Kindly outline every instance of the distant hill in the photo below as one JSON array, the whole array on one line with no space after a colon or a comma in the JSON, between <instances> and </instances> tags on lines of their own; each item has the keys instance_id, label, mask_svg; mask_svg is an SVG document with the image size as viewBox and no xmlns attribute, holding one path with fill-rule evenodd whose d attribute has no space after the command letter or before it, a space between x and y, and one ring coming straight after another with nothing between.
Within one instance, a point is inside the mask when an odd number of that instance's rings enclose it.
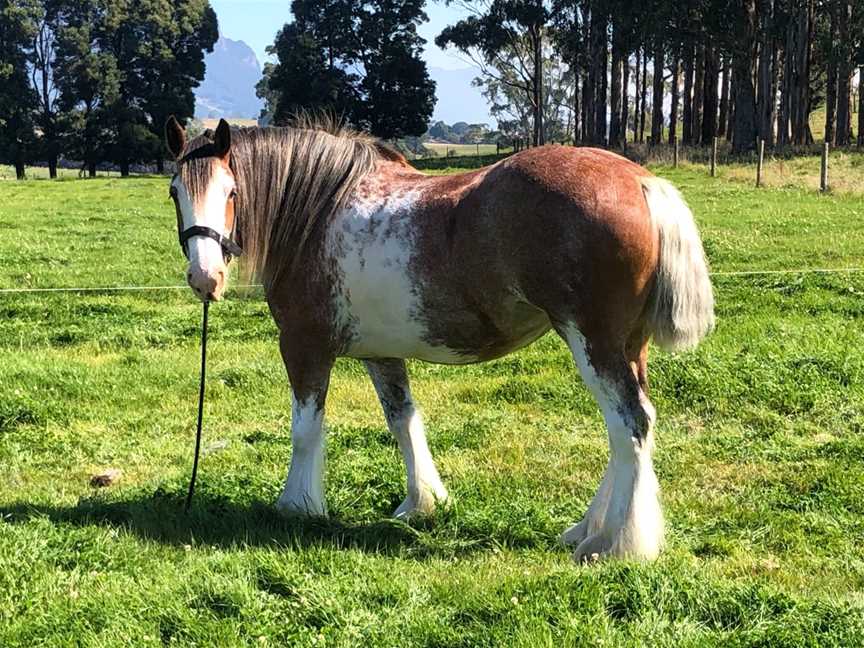
<instances>
[{"instance_id":1,"label":"distant hill","mask_svg":"<svg viewBox=\"0 0 864 648\"><path fill-rule=\"evenodd\" d=\"M226 117L230 118L257 119L264 103L255 94L255 86L262 76L260 64L253 50L244 41L235 41L220 35L213 52L205 57L206 69L205 79L196 91L196 105L195 116L199 119Z\"/></svg>"}]
</instances>

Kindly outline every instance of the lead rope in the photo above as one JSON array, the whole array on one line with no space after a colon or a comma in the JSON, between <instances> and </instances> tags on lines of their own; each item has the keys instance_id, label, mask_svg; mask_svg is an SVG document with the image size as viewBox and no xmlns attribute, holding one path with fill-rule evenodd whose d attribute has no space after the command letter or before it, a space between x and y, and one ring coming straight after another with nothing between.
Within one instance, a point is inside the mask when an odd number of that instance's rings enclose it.
<instances>
[{"instance_id":1,"label":"lead rope","mask_svg":"<svg viewBox=\"0 0 864 648\"><path fill-rule=\"evenodd\" d=\"M206 353L208 321L209 301L205 299L203 303L203 317L201 339L201 366L198 408L197 425L193 464L188 491L185 504L185 511L188 512L193 498L199 462L202 433L203 411L205 388L206 366Z\"/></svg>"}]
</instances>

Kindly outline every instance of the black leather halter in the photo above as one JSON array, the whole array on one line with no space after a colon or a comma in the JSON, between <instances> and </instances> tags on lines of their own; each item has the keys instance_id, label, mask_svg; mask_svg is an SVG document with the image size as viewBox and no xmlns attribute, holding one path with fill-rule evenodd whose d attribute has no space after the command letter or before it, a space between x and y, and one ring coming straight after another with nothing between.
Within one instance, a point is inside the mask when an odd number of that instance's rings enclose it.
<instances>
[{"instance_id":1,"label":"black leather halter","mask_svg":"<svg viewBox=\"0 0 864 648\"><path fill-rule=\"evenodd\" d=\"M214 240L219 244L222 249L224 259L226 264L230 262L232 258L242 256L243 251L239 244L230 238L209 227L196 225L179 232L179 241L186 257L188 260L188 239L195 237L206 237Z\"/></svg>"},{"instance_id":2,"label":"black leather halter","mask_svg":"<svg viewBox=\"0 0 864 648\"><path fill-rule=\"evenodd\" d=\"M233 258L242 256L243 252L242 247L233 239L236 229L236 216L233 226L232 231L228 237L214 229L205 226L195 225L184 230L182 216L177 199L177 193L172 181L172 185L169 193L174 201L177 214L177 222L179 242L182 250L187 259L189 258L188 241L194 237L205 237L216 241L221 246L224 261L227 265ZM191 159L208 156L197 152L207 148L206 146L197 149L181 159L177 161L178 166Z\"/></svg>"}]
</instances>

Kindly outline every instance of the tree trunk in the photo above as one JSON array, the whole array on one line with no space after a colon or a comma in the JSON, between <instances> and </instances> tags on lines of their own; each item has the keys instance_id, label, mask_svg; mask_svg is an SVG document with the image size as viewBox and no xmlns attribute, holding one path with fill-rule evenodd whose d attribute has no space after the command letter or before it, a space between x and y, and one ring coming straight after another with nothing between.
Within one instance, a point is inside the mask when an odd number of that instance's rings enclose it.
<instances>
[{"instance_id":1,"label":"tree trunk","mask_svg":"<svg viewBox=\"0 0 864 648\"><path fill-rule=\"evenodd\" d=\"M683 142L686 144L692 144L693 134L693 92L694 70L694 51L692 45L687 45L684 51L684 87L682 117L682 130Z\"/></svg>"},{"instance_id":2,"label":"tree trunk","mask_svg":"<svg viewBox=\"0 0 864 648\"><path fill-rule=\"evenodd\" d=\"M839 41L838 46L839 59L837 69L837 116L835 142L839 146L848 146L851 142L851 78L853 70L852 60L853 54L849 27L852 20L852 6L848 0L843 0L838 3L839 21L838 29Z\"/></svg>"},{"instance_id":3,"label":"tree trunk","mask_svg":"<svg viewBox=\"0 0 864 648\"><path fill-rule=\"evenodd\" d=\"M23 158L20 154L16 154L15 163L14 163L16 175L16 180L22 180L26 179L26 169L25 162Z\"/></svg>"},{"instance_id":4,"label":"tree trunk","mask_svg":"<svg viewBox=\"0 0 864 648\"><path fill-rule=\"evenodd\" d=\"M57 175L58 159L56 155L51 155L48 160L49 174L50 179L56 179Z\"/></svg>"},{"instance_id":5,"label":"tree trunk","mask_svg":"<svg viewBox=\"0 0 864 648\"><path fill-rule=\"evenodd\" d=\"M591 88L591 81L589 72L586 68L582 74L583 79L582 88L581 121L581 141L590 143L593 134L592 121L589 117L589 106L593 105L593 94Z\"/></svg>"},{"instance_id":6,"label":"tree trunk","mask_svg":"<svg viewBox=\"0 0 864 648\"><path fill-rule=\"evenodd\" d=\"M582 133L581 140L586 143L593 143L594 122L592 118L594 101L594 90L593 65L591 65L593 50L592 51L591 28L592 24L590 15L583 16L581 53L582 57L581 65L582 83L582 100L581 111ZM590 13L590 3L586 4Z\"/></svg>"},{"instance_id":7,"label":"tree trunk","mask_svg":"<svg viewBox=\"0 0 864 648\"><path fill-rule=\"evenodd\" d=\"M728 142L732 142L734 134L735 120L735 101L734 99L735 95L734 72L730 68L730 92L729 113L727 121L725 137ZM733 57L732 65L734 65L734 59Z\"/></svg>"},{"instance_id":8,"label":"tree trunk","mask_svg":"<svg viewBox=\"0 0 864 648\"><path fill-rule=\"evenodd\" d=\"M635 53L634 102L633 141L638 143L639 123L639 118L641 107L640 97L641 69L641 47L637 47Z\"/></svg>"},{"instance_id":9,"label":"tree trunk","mask_svg":"<svg viewBox=\"0 0 864 648\"><path fill-rule=\"evenodd\" d=\"M96 166L97 166L95 161L91 161L89 162L88 163L88 174L90 178L95 178L96 176Z\"/></svg>"},{"instance_id":10,"label":"tree trunk","mask_svg":"<svg viewBox=\"0 0 864 648\"><path fill-rule=\"evenodd\" d=\"M826 104L825 127L825 141L832 145L835 143L835 130L837 106L837 92L838 70L837 43L838 17L834 3L829 3L830 20L829 43L829 54L827 62Z\"/></svg>"},{"instance_id":11,"label":"tree trunk","mask_svg":"<svg viewBox=\"0 0 864 648\"><path fill-rule=\"evenodd\" d=\"M652 146L662 143L663 111L664 69L665 65L664 58L664 48L661 40L656 38L653 59L653 87L651 133Z\"/></svg>"},{"instance_id":12,"label":"tree trunk","mask_svg":"<svg viewBox=\"0 0 864 648\"><path fill-rule=\"evenodd\" d=\"M620 28L613 23L611 80L610 109L609 147L620 148L623 143L623 133L621 117L622 91L625 55L620 38Z\"/></svg>"},{"instance_id":13,"label":"tree trunk","mask_svg":"<svg viewBox=\"0 0 864 648\"><path fill-rule=\"evenodd\" d=\"M758 79L757 92L758 133L768 146L773 146L773 124L771 117L774 100L772 93L772 63L774 56L774 52L772 32L773 26L773 0L759 0L758 8L760 24L760 33L757 80Z\"/></svg>"},{"instance_id":14,"label":"tree trunk","mask_svg":"<svg viewBox=\"0 0 864 648\"><path fill-rule=\"evenodd\" d=\"M851 73L844 62L839 67L839 74L837 86L837 118L835 140L836 146L848 146L851 142L851 115L850 111L851 99Z\"/></svg>"},{"instance_id":15,"label":"tree trunk","mask_svg":"<svg viewBox=\"0 0 864 648\"><path fill-rule=\"evenodd\" d=\"M647 53L643 47L642 66L642 84L640 92L641 92L641 105L639 119L639 143L644 142L645 123L646 119L647 85Z\"/></svg>"},{"instance_id":16,"label":"tree trunk","mask_svg":"<svg viewBox=\"0 0 864 648\"><path fill-rule=\"evenodd\" d=\"M770 104L769 119L769 142L772 147L776 144L776 127L778 107L778 103L777 99L779 90L779 49L777 41L774 39L772 50L771 77L771 83L769 99Z\"/></svg>"},{"instance_id":17,"label":"tree trunk","mask_svg":"<svg viewBox=\"0 0 864 648\"><path fill-rule=\"evenodd\" d=\"M602 23L602 29L598 43L600 47L598 65L599 88L595 96L596 103L595 108L595 113L597 121L597 134L598 143L602 146L607 145L607 97L609 93L607 70L608 66L608 44L607 40L608 23L608 19L604 16Z\"/></svg>"},{"instance_id":18,"label":"tree trunk","mask_svg":"<svg viewBox=\"0 0 864 648\"><path fill-rule=\"evenodd\" d=\"M724 54L722 65L721 96L720 94L718 123L717 130L718 134L725 136L728 122L730 97L730 73L729 56Z\"/></svg>"},{"instance_id":19,"label":"tree trunk","mask_svg":"<svg viewBox=\"0 0 864 648\"><path fill-rule=\"evenodd\" d=\"M705 70L703 82L704 91L701 139L703 145L711 145L716 134L717 122L718 98L719 66L718 53L712 44L705 49Z\"/></svg>"},{"instance_id":20,"label":"tree trunk","mask_svg":"<svg viewBox=\"0 0 864 648\"><path fill-rule=\"evenodd\" d=\"M625 52L623 58L622 104L621 109L621 120L622 140L626 147L629 118L629 81L630 75L629 58L629 54Z\"/></svg>"},{"instance_id":21,"label":"tree trunk","mask_svg":"<svg viewBox=\"0 0 864 648\"><path fill-rule=\"evenodd\" d=\"M704 46L700 45L697 49L695 68L693 95L693 144L701 144L703 109L704 96L705 88L705 65L706 59Z\"/></svg>"},{"instance_id":22,"label":"tree trunk","mask_svg":"<svg viewBox=\"0 0 864 648\"><path fill-rule=\"evenodd\" d=\"M573 144L575 145L580 139L580 86L579 82L580 78L578 64L574 63L572 69L575 70L574 75L573 108Z\"/></svg>"},{"instance_id":23,"label":"tree trunk","mask_svg":"<svg viewBox=\"0 0 864 648\"><path fill-rule=\"evenodd\" d=\"M787 27L783 49L783 71L780 86L780 105L777 124L777 145L784 146L789 144L791 140L790 126L791 118L791 97L793 90L794 32L794 22L790 19Z\"/></svg>"},{"instance_id":24,"label":"tree trunk","mask_svg":"<svg viewBox=\"0 0 864 648\"><path fill-rule=\"evenodd\" d=\"M156 170L157 174L161 175L164 174L164 166L165 168L164 162L164 158L161 157L161 156L156 159Z\"/></svg>"},{"instance_id":25,"label":"tree trunk","mask_svg":"<svg viewBox=\"0 0 864 648\"><path fill-rule=\"evenodd\" d=\"M753 86L751 64L754 59L755 51L756 27L756 0L742 0L742 31L739 35L738 51L740 55L736 56L733 62L733 81L735 88L735 120L733 136L733 151L737 153L754 149L758 132L757 123L755 90Z\"/></svg>"},{"instance_id":26,"label":"tree trunk","mask_svg":"<svg viewBox=\"0 0 864 648\"><path fill-rule=\"evenodd\" d=\"M541 29L538 25L532 36L533 44L533 57L534 61L533 80L533 142L534 146L542 146L545 142L545 136L543 120L543 68L542 35Z\"/></svg>"},{"instance_id":27,"label":"tree trunk","mask_svg":"<svg viewBox=\"0 0 864 648\"><path fill-rule=\"evenodd\" d=\"M672 73L672 79L669 130L669 144L673 145L677 137L679 104L680 98L680 75L681 71L680 58L680 49L673 54L672 65L671 64Z\"/></svg>"},{"instance_id":28,"label":"tree trunk","mask_svg":"<svg viewBox=\"0 0 864 648\"><path fill-rule=\"evenodd\" d=\"M860 147L864 147L864 65L859 67L858 107L858 126L857 145Z\"/></svg>"},{"instance_id":29,"label":"tree trunk","mask_svg":"<svg viewBox=\"0 0 864 648\"><path fill-rule=\"evenodd\" d=\"M601 146L605 144L607 132L607 92L608 88L607 75L608 49L608 16L600 2L593 2L590 20L590 62L592 82L592 94L593 102L589 108L589 113L592 123L592 143Z\"/></svg>"},{"instance_id":30,"label":"tree trunk","mask_svg":"<svg viewBox=\"0 0 864 648\"><path fill-rule=\"evenodd\" d=\"M792 114L792 140L794 145L806 145L812 138L809 125L809 118L811 103L809 78L814 24L814 14L815 0L801 0L797 8L797 27L795 38L794 92L791 98Z\"/></svg>"},{"instance_id":31,"label":"tree trunk","mask_svg":"<svg viewBox=\"0 0 864 648\"><path fill-rule=\"evenodd\" d=\"M120 169L121 177L125 178L129 177L130 173L130 164L128 160L123 160L120 164Z\"/></svg>"}]
</instances>

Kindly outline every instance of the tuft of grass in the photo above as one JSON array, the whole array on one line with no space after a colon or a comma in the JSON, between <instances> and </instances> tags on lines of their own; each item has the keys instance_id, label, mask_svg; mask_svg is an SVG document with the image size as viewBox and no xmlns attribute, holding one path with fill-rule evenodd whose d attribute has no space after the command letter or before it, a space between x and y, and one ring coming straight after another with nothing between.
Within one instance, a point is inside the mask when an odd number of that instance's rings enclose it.
<instances>
[{"instance_id":1,"label":"tuft of grass","mask_svg":"<svg viewBox=\"0 0 864 648\"><path fill-rule=\"evenodd\" d=\"M668 524L668 547L657 563L575 566L555 538L582 515L599 482L608 452L600 413L579 380L565 346L552 335L502 360L463 368L410 363L414 394L425 411L432 449L455 503L446 512L408 525L388 518L404 495L404 468L360 363L339 360L328 400L328 520L285 520L273 510L290 457L290 396L278 353L276 330L259 292L235 293L213 309L203 460L197 497L189 516L182 509L194 431L200 305L185 291L121 294L1 294L0 313L0 645L544 646L548 645L853 646L864 636L864 358L864 273L727 276L729 271L864 266L861 199L839 194L823 196L799 187L755 190L744 183L708 178L701 168L653 168L679 186L696 214L714 274L719 327L695 353L651 355L651 396L659 412L657 464ZM165 178L5 183L0 217L0 287L182 283L183 269ZM124 471L116 486L91 489L89 476L110 467Z\"/></svg>"}]
</instances>

